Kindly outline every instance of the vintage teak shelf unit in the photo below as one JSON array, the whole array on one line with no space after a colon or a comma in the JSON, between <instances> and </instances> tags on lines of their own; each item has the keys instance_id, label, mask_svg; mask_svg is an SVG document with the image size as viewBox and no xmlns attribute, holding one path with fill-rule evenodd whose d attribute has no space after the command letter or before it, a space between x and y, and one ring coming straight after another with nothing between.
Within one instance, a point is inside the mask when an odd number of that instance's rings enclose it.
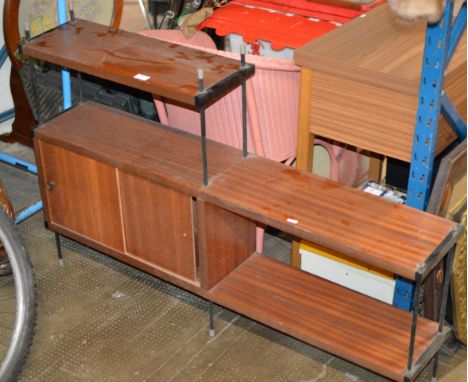
<instances>
[{"instance_id":1,"label":"vintage teak shelf unit","mask_svg":"<svg viewBox=\"0 0 468 382\"><path fill-rule=\"evenodd\" d=\"M35 130L35 146L46 222L52 231L72 238L221 305L394 380L412 380L436 354L451 332L444 324L418 317L417 310L406 312L329 282L255 252L256 222L271 226L416 281L419 286L436 265L445 259L449 270L451 250L461 230L455 223L403 206L395 204L316 176L204 139L204 150L200 150L200 138L89 101L74 107ZM253 68L234 61L91 23L77 20L57 28L24 45L23 50L27 55L171 98L201 110L214 99L241 83L253 72ZM205 83L200 88L196 71L203 68ZM206 166L209 181L203 182L203 157L208 158Z\"/></svg>"}]
</instances>

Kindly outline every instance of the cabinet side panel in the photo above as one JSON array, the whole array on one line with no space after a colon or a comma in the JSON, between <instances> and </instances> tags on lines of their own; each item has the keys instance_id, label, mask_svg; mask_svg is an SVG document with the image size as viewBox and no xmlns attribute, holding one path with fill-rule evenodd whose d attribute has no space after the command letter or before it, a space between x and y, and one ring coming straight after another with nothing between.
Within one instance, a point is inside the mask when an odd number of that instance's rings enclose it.
<instances>
[{"instance_id":1,"label":"cabinet side panel","mask_svg":"<svg viewBox=\"0 0 468 382\"><path fill-rule=\"evenodd\" d=\"M108 165L41 141L40 146L40 153L42 174L41 179L41 189L47 200L47 214L49 221L62 226L75 233L101 243L118 251L123 251L123 238L119 207L116 169Z\"/></svg>"},{"instance_id":2,"label":"cabinet side panel","mask_svg":"<svg viewBox=\"0 0 468 382\"><path fill-rule=\"evenodd\" d=\"M123 172L119 172L119 178L126 246L127 253L140 258L190 280L196 280L196 270L192 226L192 207L191 196Z\"/></svg>"},{"instance_id":3,"label":"cabinet side panel","mask_svg":"<svg viewBox=\"0 0 468 382\"><path fill-rule=\"evenodd\" d=\"M197 214L199 240L200 282L202 288L210 289L241 264L251 255L255 252L256 246L256 226L255 222L244 217L235 214L206 202L198 200L197 205L198 209Z\"/></svg>"}]
</instances>

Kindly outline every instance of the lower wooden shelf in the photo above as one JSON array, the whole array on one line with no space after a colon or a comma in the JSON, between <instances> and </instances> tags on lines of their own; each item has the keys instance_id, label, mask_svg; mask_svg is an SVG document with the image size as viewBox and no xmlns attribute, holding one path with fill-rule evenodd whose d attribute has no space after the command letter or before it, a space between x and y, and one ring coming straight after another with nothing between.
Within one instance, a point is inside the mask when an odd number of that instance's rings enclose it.
<instances>
[{"instance_id":1,"label":"lower wooden shelf","mask_svg":"<svg viewBox=\"0 0 468 382\"><path fill-rule=\"evenodd\" d=\"M405 381L411 328L411 314L304 272L277 261L258 254L253 254L240 266L210 290L210 298L221 305L268 325L276 329L397 381ZM438 335L438 323L420 317L418 320L414 354L415 368L422 368L434 355L438 344L448 338L449 332L447 327ZM417 370L412 369L411 376L417 375Z\"/></svg>"}]
</instances>

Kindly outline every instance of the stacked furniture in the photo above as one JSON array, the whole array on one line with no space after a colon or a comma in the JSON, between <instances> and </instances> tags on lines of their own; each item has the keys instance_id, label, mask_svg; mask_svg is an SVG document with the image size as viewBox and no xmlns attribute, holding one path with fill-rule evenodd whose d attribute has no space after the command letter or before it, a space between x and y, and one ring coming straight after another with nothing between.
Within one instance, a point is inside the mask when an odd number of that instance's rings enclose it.
<instances>
[{"instance_id":1,"label":"stacked furniture","mask_svg":"<svg viewBox=\"0 0 468 382\"><path fill-rule=\"evenodd\" d=\"M397 159L411 164L410 179L408 190L408 205L423 210L428 200L434 156L442 152L458 138L463 139L439 113L441 101L443 110L448 108L442 99L448 94L459 113L459 119L466 119L466 35L464 31L466 23L466 3L456 2L455 8L460 10L452 26L452 3L447 1L443 21L429 27L425 43L426 24L404 25L396 20L388 5L384 4L372 10L364 17L356 19L297 50L295 57L296 64L302 65L300 115L298 136L297 167L302 170L311 169L314 136L349 144L372 153ZM400 306L410 310L413 287L407 280L398 278L394 301ZM299 244L295 243L293 251L293 264L300 266ZM450 62L445 71L445 62Z\"/></svg>"},{"instance_id":2,"label":"stacked furniture","mask_svg":"<svg viewBox=\"0 0 468 382\"><path fill-rule=\"evenodd\" d=\"M255 226L259 222L337 250L415 281L419 287L434 267L445 259L447 270L451 264L451 250L462 230L455 223L404 206L396 205L360 191L203 138L201 151L198 137L93 103L85 103L75 107L35 130L35 144L46 223L51 230L79 241L212 301L395 380L413 380L427 363L435 356L451 332L443 324L443 309L438 323L419 317L416 310L406 312L318 278L255 252ZM34 57L151 92L198 108L203 115L204 107L244 81L253 73L253 67L244 63L79 20L59 27L35 39L23 47L25 53ZM203 69L204 81L197 77L197 69ZM445 298L448 287L448 273L444 284Z\"/></svg>"}]
</instances>

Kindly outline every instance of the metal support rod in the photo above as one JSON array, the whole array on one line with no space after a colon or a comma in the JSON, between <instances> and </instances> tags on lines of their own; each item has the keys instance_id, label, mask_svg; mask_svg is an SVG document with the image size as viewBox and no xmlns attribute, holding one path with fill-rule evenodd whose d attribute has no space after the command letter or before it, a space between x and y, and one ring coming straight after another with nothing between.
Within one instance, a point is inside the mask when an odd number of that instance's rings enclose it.
<instances>
[{"instance_id":1,"label":"metal support rod","mask_svg":"<svg viewBox=\"0 0 468 382\"><path fill-rule=\"evenodd\" d=\"M214 337L215 336L214 317L214 306L213 302L209 301L209 322L210 328L209 333L210 337Z\"/></svg>"},{"instance_id":2,"label":"metal support rod","mask_svg":"<svg viewBox=\"0 0 468 382\"><path fill-rule=\"evenodd\" d=\"M35 203L23 209L16 215L15 224L18 224L22 222L33 215L38 212L43 208L43 204L41 200L40 200Z\"/></svg>"},{"instance_id":3,"label":"metal support rod","mask_svg":"<svg viewBox=\"0 0 468 382\"><path fill-rule=\"evenodd\" d=\"M242 139L243 157L246 158L248 153L247 144L247 112L246 89L246 78L242 77L241 87L242 91ZM241 65L240 67L242 70L245 66L245 60L246 48L245 44L241 44L240 48L241 58Z\"/></svg>"},{"instance_id":4,"label":"metal support rod","mask_svg":"<svg viewBox=\"0 0 468 382\"><path fill-rule=\"evenodd\" d=\"M27 162L23 160L4 153L0 153L0 162L2 162L16 167L34 174L37 174L37 166L34 164Z\"/></svg>"},{"instance_id":5,"label":"metal support rod","mask_svg":"<svg viewBox=\"0 0 468 382\"><path fill-rule=\"evenodd\" d=\"M15 112L14 108L12 108L10 109L0 113L0 123L2 123L11 119L15 117Z\"/></svg>"},{"instance_id":6,"label":"metal support rod","mask_svg":"<svg viewBox=\"0 0 468 382\"><path fill-rule=\"evenodd\" d=\"M206 131L205 108L206 107L202 106L199 109L200 116L201 132L202 157L203 177L203 182L205 186L208 185L208 179L207 158L207 154ZM204 93L204 74L203 69L199 68L197 73L198 75L199 89L199 93Z\"/></svg>"},{"instance_id":7,"label":"metal support rod","mask_svg":"<svg viewBox=\"0 0 468 382\"><path fill-rule=\"evenodd\" d=\"M82 77L81 72L77 72L77 78L79 94L79 103L82 104L83 102L83 96L82 81Z\"/></svg>"},{"instance_id":8,"label":"metal support rod","mask_svg":"<svg viewBox=\"0 0 468 382\"><path fill-rule=\"evenodd\" d=\"M447 61L446 65L448 66L460 39L463 34L466 27L467 21L467 6L466 1L462 6L457 15L455 20L452 25L450 39L449 49L448 54Z\"/></svg>"},{"instance_id":9,"label":"metal support rod","mask_svg":"<svg viewBox=\"0 0 468 382\"><path fill-rule=\"evenodd\" d=\"M62 265L63 265L63 256L61 248L60 235L57 233L55 233L55 238L57 253L59 260L59 264Z\"/></svg>"},{"instance_id":10,"label":"metal support rod","mask_svg":"<svg viewBox=\"0 0 468 382\"><path fill-rule=\"evenodd\" d=\"M74 0L70 0L69 7L70 22L73 24L75 21L74 3L73 1Z\"/></svg>"},{"instance_id":11,"label":"metal support rod","mask_svg":"<svg viewBox=\"0 0 468 382\"><path fill-rule=\"evenodd\" d=\"M412 323L411 330L410 342L408 358L407 368L408 372L412 368L413 358L414 349L417 326L418 308L422 290L422 278L421 274L417 273L416 276L416 284L415 293L413 299Z\"/></svg>"},{"instance_id":12,"label":"metal support rod","mask_svg":"<svg viewBox=\"0 0 468 382\"><path fill-rule=\"evenodd\" d=\"M448 120L451 126L457 135L460 141L464 140L467 136L467 126L461 115L453 104L448 96L444 91L442 95L441 104L441 110L446 119Z\"/></svg>"},{"instance_id":13,"label":"metal support rod","mask_svg":"<svg viewBox=\"0 0 468 382\"><path fill-rule=\"evenodd\" d=\"M69 70L63 68L61 72L62 76L62 81L63 103L63 110L66 110L72 106L71 89L71 79ZM57 7L58 23L59 25L63 24L67 22L66 0L57 0Z\"/></svg>"},{"instance_id":14,"label":"metal support rod","mask_svg":"<svg viewBox=\"0 0 468 382\"><path fill-rule=\"evenodd\" d=\"M434 357L432 375L432 381L430 382L436 382L437 380L437 375L439 363L440 353L440 351L438 351L435 355Z\"/></svg>"},{"instance_id":15,"label":"metal support rod","mask_svg":"<svg viewBox=\"0 0 468 382\"><path fill-rule=\"evenodd\" d=\"M5 46L4 44L0 50L0 67L2 67L8 57L8 54Z\"/></svg>"},{"instance_id":16,"label":"metal support rod","mask_svg":"<svg viewBox=\"0 0 468 382\"><path fill-rule=\"evenodd\" d=\"M444 325L446 308L449 288L452 270L452 266L455 247L452 247L449 252L445 259L444 280L442 290L442 294L440 307L439 314L439 333L441 333ZM435 382L437 379L437 374L439 362L440 349L434 357L434 361L432 375L432 382Z\"/></svg>"},{"instance_id":17,"label":"metal support rod","mask_svg":"<svg viewBox=\"0 0 468 382\"><path fill-rule=\"evenodd\" d=\"M139 3L140 9L144 17L148 28L150 29L155 28L155 25L152 23L145 5L143 0L139 0Z\"/></svg>"},{"instance_id":18,"label":"metal support rod","mask_svg":"<svg viewBox=\"0 0 468 382\"><path fill-rule=\"evenodd\" d=\"M445 268L444 273L444 280L442 292L441 302L439 314L439 332L442 332L443 327L444 323L446 308L448 296L448 292L450 283L452 267L453 258L454 254L454 247L452 247L449 252L446 258Z\"/></svg>"}]
</instances>

